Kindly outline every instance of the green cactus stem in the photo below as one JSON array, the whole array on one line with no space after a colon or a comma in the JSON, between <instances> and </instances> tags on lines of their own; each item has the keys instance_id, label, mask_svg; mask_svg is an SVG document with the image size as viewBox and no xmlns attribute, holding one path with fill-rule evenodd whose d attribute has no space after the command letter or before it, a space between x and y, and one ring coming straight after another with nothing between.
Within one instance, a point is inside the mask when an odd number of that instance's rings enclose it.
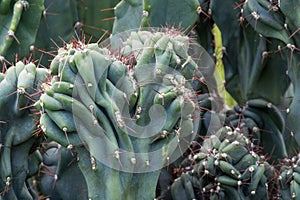
<instances>
[{"instance_id":1,"label":"green cactus stem","mask_svg":"<svg viewBox=\"0 0 300 200\"><path fill-rule=\"evenodd\" d=\"M35 112L32 108L33 103L37 100L39 92L42 84L46 79L49 74L47 69L38 68L32 63L25 64L20 61L14 66L12 66L3 74L4 78L0 83L0 93L1 99L0 104L1 108L0 121L2 122L0 125L1 147L1 163L0 167L1 187L1 197L4 199L34 199L27 184L27 180L30 174L28 174L29 169L28 162L29 156L38 142L40 137L36 123L37 120L34 114ZM35 174L33 171L31 176ZM39 165L38 160L36 165Z\"/></svg>"},{"instance_id":2,"label":"green cactus stem","mask_svg":"<svg viewBox=\"0 0 300 200\"><path fill-rule=\"evenodd\" d=\"M0 6L1 13L0 11L1 20L0 24L1 26L0 31L1 35L0 42L0 55L4 57L9 61L14 61L15 57L22 58L25 56L29 56L32 50L32 46L34 45L37 32L40 21L41 15L44 8L44 0L32 1L25 1L21 0L15 1L5 1L7 0L1 2ZM1 68L4 66L0 66Z\"/></svg>"}]
</instances>

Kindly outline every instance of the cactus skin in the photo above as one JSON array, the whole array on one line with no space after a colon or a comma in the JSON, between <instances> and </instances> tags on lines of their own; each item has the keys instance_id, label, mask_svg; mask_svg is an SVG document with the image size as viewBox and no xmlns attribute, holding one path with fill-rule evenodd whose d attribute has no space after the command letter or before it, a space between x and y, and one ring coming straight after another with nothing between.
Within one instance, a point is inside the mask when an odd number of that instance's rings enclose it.
<instances>
[{"instance_id":1,"label":"cactus skin","mask_svg":"<svg viewBox=\"0 0 300 200\"><path fill-rule=\"evenodd\" d=\"M72 38L81 38L84 40L91 42L96 42L101 38L106 38L112 30L113 23L113 19L107 20L113 16L113 11L111 10L119 0L97 2L92 0L71 0L66 2L55 0L45 0L45 8L43 11L42 19L39 28L37 36L37 40L35 45L37 48L42 50L42 52L36 51L34 56L39 59L41 55L43 55L41 63L46 66L50 65L48 61L52 59L53 51L71 41Z\"/></svg>"},{"instance_id":2,"label":"cactus skin","mask_svg":"<svg viewBox=\"0 0 300 200\"><path fill-rule=\"evenodd\" d=\"M245 16L245 19L250 23L253 28L264 36L266 37L279 39L280 40L286 43L289 43L289 35L284 26L285 21L284 16L282 16L279 9L278 5L279 4L274 2L275 6L272 3L265 0L261 0L259 1L255 0L251 0L244 3L243 8L244 9L243 16Z\"/></svg>"},{"instance_id":3,"label":"cactus skin","mask_svg":"<svg viewBox=\"0 0 300 200\"><path fill-rule=\"evenodd\" d=\"M187 28L189 29L193 28L192 26L194 25L197 19L198 15L198 11L199 3L197 0L175 1L161 1L155 0L149 1L151 0L144 0L143 3L143 13L142 26L145 27L150 26L154 27L158 27L162 25L168 25L176 27L182 28L183 30ZM173 14L176 13L176 15Z\"/></svg>"},{"instance_id":4,"label":"cactus skin","mask_svg":"<svg viewBox=\"0 0 300 200\"><path fill-rule=\"evenodd\" d=\"M214 36L212 32L214 24L214 23L209 14L211 11L209 8L209 2L208 2L204 0L199 0L199 4L200 4L197 10L199 15L198 20L197 19L195 30L197 34L199 44L201 44L211 56L212 55L214 54Z\"/></svg>"},{"instance_id":5,"label":"cactus skin","mask_svg":"<svg viewBox=\"0 0 300 200\"><path fill-rule=\"evenodd\" d=\"M113 26L112 33L115 34L119 33L140 27L141 19L142 21L143 6L143 2L139 0L132 0L128 1L122 0L115 6L114 10L115 18ZM130 19L132 20L127 20Z\"/></svg>"},{"instance_id":6,"label":"cactus skin","mask_svg":"<svg viewBox=\"0 0 300 200\"><path fill-rule=\"evenodd\" d=\"M300 118L298 110L299 106L299 88L298 79L299 75L298 64L300 59L299 56L300 34L298 30L300 22L297 11L299 3L299 1L294 1L290 3L278 1L274 1L272 4L268 1L264 0L249 0L244 3L243 7L245 12L242 14L251 25L256 32L267 38L267 40L274 44L270 52L276 52L274 59L274 61L279 59L282 64L280 65L275 62L272 62L274 66L280 66L281 70L285 70L292 83L294 89L293 90L291 96L293 96L292 102L287 101L287 106L285 105L285 110L288 105L289 107L286 113L287 116L286 123L287 130L285 132L285 139L288 145L288 152L291 156L297 154L299 150L299 136L300 134L298 122ZM296 15L291 15L291 10L295 10ZM286 68L281 66L288 66Z\"/></svg>"},{"instance_id":7,"label":"cactus skin","mask_svg":"<svg viewBox=\"0 0 300 200\"><path fill-rule=\"evenodd\" d=\"M83 26L82 29L84 32L86 38L88 38L92 37L90 42L97 42L102 35L107 35L103 39L107 38L112 31L113 21L112 17L114 17L114 13L112 9L119 1L120 0L106 1L101 1L101 3L96 2L93 0L85 0L83 1L77 1L77 6L79 19Z\"/></svg>"},{"instance_id":8,"label":"cactus skin","mask_svg":"<svg viewBox=\"0 0 300 200\"><path fill-rule=\"evenodd\" d=\"M79 42L71 44L65 48L59 50L59 54L52 62L51 66L52 76L51 87L45 91L36 105L43 113L40 122L42 128L48 137L68 148L78 153L79 166L85 178L88 189L88 197L92 199L149 199L155 197L155 191L160 169L165 163L173 161L172 154L181 154L181 148L187 148L197 130L196 122L192 118L196 106L190 84L193 77L200 73L197 64L188 55L189 47L188 39L177 32L158 32L152 38L148 38L141 46L142 53L135 57L136 63L128 66L122 64L129 62L127 56L121 57L118 62L106 48L99 48L97 44L91 44L85 45ZM164 46L155 48L154 37ZM170 55L177 57L177 63L173 63L170 59ZM175 95L167 95L166 88L170 88ZM124 45L128 45L129 41L135 40L130 37ZM141 138L134 137L136 132L140 134ZM54 85L62 83L62 88ZM178 46L176 42L180 42L184 45ZM60 111L66 114L54 114ZM133 49L130 55L135 56ZM174 74L174 69L179 71ZM143 34L137 31L137 35ZM163 41L167 40L166 46ZM118 55L122 55L123 50ZM114 77L119 76L119 80ZM161 101L165 94L165 99ZM129 109L125 107L129 104ZM151 155L156 150L155 155Z\"/></svg>"},{"instance_id":9,"label":"cactus skin","mask_svg":"<svg viewBox=\"0 0 300 200\"><path fill-rule=\"evenodd\" d=\"M294 199L299 199L300 195L299 190L300 182L299 175L300 177L299 155L293 157L282 160L281 165L279 172L278 180L279 198L283 200Z\"/></svg>"},{"instance_id":10,"label":"cactus skin","mask_svg":"<svg viewBox=\"0 0 300 200\"><path fill-rule=\"evenodd\" d=\"M260 37L257 27L246 26L248 22L254 23L252 18L248 21L248 16L242 8L243 4L239 5L235 0L229 1L224 1L214 0L210 2L211 16L222 32L223 51L223 60L225 71L225 78L226 80L225 87L237 102L238 104L243 105L248 99L262 98L277 105L283 105L284 95L290 83L289 79L285 73L287 69L286 60L281 57L278 51L278 45L283 46L283 42L277 39L267 39L264 37ZM282 83L279 87L275 88L273 87L278 82ZM224 15L224 7L229 8ZM274 70L274 65L281 66Z\"/></svg>"},{"instance_id":11,"label":"cactus skin","mask_svg":"<svg viewBox=\"0 0 300 200\"><path fill-rule=\"evenodd\" d=\"M173 199L204 199L208 198L217 199L260 199L273 197L276 191L272 182L273 178L276 174L274 167L269 164L264 158L263 156L259 156L258 148L242 133L240 129L232 129L228 127L224 127L215 134L205 139L199 153L195 154L192 160L194 163L192 170L189 170L174 182L171 187L171 191Z\"/></svg>"},{"instance_id":12,"label":"cactus skin","mask_svg":"<svg viewBox=\"0 0 300 200\"><path fill-rule=\"evenodd\" d=\"M76 27L76 22L79 22L77 8L77 4L75 0L71 0L66 2L64 2L57 0L45 0L44 4L45 6L41 18L41 20L36 38L36 45L35 43L36 48L41 49L43 52L37 51L35 53L35 57L39 59L42 55L42 64L48 67L48 60L52 60L53 56L51 56L52 52L58 48L54 45L62 46L64 45L63 41L69 42L74 34L78 31L80 27ZM50 54L44 52L49 52Z\"/></svg>"},{"instance_id":13,"label":"cactus skin","mask_svg":"<svg viewBox=\"0 0 300 200\"><path fill-rule=\"evenodd\" d=\"M38 28L40 21L40 17L44 8L44 0L32 1L23 1L19 0L17 1L3 1L0 6L0 14L1 18L0 27L1 25L0 31L1 35L0 42L0 56L6 57L4 58L9 61L14 61L16 55L22 58L25 56L29 56L31 52L30 47L34 44Z\"/></svg>"},{"instance_id":14,"label":"cactus skin","mask_svg":"<svg viewBox=\"0 0 300 200\"><path fill-rule=\"evenodd\" d=\"M195 0L175 1L160 1L156 0L152 1L146 1L136 0L126 1L122 0L115 8L115 14L116 18L114 23L113 34L115 34L133 29L136 29L140 27L154 27L169 26L174 27L179 29L177 30L191 30L196 22L198 13L199 2ZM176 15L173 14L176 13Z\"/></svg>"},{"instance_id":15,"label":"cactus skin","mask_svg":"<svg viewBox=\"0 0 300 200\"><path fill-rule=\"evenodd\" d=\"M34 114L34 111L30 108L33 102L37 100L38 95L33 95L41 89L41 85L48 75L48 70L44 69L38 68L32 63L25 64L20 61L14 66L12 66L3 74L5 78L0 83L0 93L1 99L0 104L1 108L0 119L1 123L0 127L1 139L1 163L0 167L1 187L1 197L4 199L33 199L34 197L27 185L27 179L37 172L31 171L33 174L28 174L29 169L28 160L32 151L40 139L38 134L35 122L36 118L28 117ZM40 161L38 159L37 162L30 167L38 166Z\"/></svg>"},{"instance_id":16,"label":"cactus skin","mask_svg":"<svg viewBox=\"0 0 300 200\"><path fill-rule=\"evenodd\" d=\"M242 130L244 134L251 138L255 145L262 147L262 151L264 155L269 155L271 161L275 161L279 158L284 158L288 156L286 148L287 148L284 140L285 120L281 111L273 104L262 99L252 99L247 102L245 106L235 106L234 109L227 112L227 116L226 123L228 126L238 128Z\"/></svg>"},{"instance_id":17,"label":"cactus skin","mask_svg":"<svg viewBox=\"0 0 300 200\"><path fill-rule=\"evenodd\" d=\"M49 196L54 199L80 199L87 200L87 188L85 180L78 166L78 163L76 159L76 155L71 152L70 150L58 145L49 145L45 152L43 156L43 164L39 167L42 174L39 178L39 185L40 191L43 196Z\"/></svg>"}]
</instances>

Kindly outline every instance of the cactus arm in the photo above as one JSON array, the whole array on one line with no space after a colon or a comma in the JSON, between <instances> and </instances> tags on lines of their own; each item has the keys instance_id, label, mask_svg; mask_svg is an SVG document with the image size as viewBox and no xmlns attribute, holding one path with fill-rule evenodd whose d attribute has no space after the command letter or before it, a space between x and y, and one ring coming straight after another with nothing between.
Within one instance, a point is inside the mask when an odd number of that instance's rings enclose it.
<instances>
[{"instance_id":1,"label":"cactus arm","mask_svg":"<svg viewBox=\"0 0 300 200\"><path fill-rule=\"evenodd\" d=\"M30 54L30 46L34 44L37 31L41 16L42 10L44 9L43 0L33 1L16 1L12 10L3 15L3 20L0 24L4 27L0 30L3 35L0 41L1 45L0 46L0 55L6 57L6 59L10 61L13 60L15 55L18 54L19 58ZM10 1L2 1L2 4L10 3Z\"/></svg>"},{"instance_id":2,"label":"cactus arm","mask_svg":"<svg viewBox=\"0 0 300 200\"><path fill-rule=\"evenodd\" d=\"M245 3L243 9L244 7L244 12L243 14L247 20L255 30L262 34L266 37L272 37L281 40L286 43L289 43L290 39L288 34L284 27L284 18L277 12L268 10L272 7L270 4L268 8L263 8L256 0L252 0ZM276 17L272 16L273 15L277 15Z\"/></svg>"},{"instance_id":3,"label":"cactus arm","mask_svg":"<svg viewBox=\"0 0 300 200\"><path fill-rule=\"evenodd\" d=\"M7 28L8 28L8 30L4 29L3 30L8 32L3 34L5 35L2 40L4 39L3 43L4 43L1 47L0 51L0 55L4 55L8 49L11 45L16 36L15 37L15 32L20 21L23 9L23 5L22 5L21 1L17 1L14 5L13 10L11 21ZM5 3L4 1L3 3Z\"/></svg>"},{"instance_id":4,"label":"cactus arm","mask_svg":"<svg viewBox=\"0 0 300 200\"><path fill-rule=\"evenodd\" d=\"M20 57L29 56L32 51L32 46L34 47L36 40L37 33L41 18L42 12L44 9L44 0L39 0L37 1L21 1L22 7L23 5L23 10L21 18L19 24L15 33L15 37L18 39L13 41L12 46L8 52L7 51L7 55L11 54L13 55L17 51Z\"/></svg>"},{"instance_id":5,"label":"cactus arm","mask_svg":"<svg viewBox=\"0 0 300 200\"><path fill-rule=\"evenodd\" d=\"M183 30L192 28L196 21L198 16L198 12L199 2L195 0L189 1L158 1L156 0L152 1L148 0L144 0L142 26L146 27L150 26L155 27L165 26L167 25L177 27ZM173 14L176 13L176 15Z\"/></svg>"},{"instance_id":6,"label":"cactus arm","mask_svg":"<svg viewBox=\"0 0 300 200\"><path fill-rule=\"evenodd\" d=\"M119 2L119 0L107 1L103 1L100 3L96 2L92 0L86 0L82 1L79 1L77 6L78 14L80 20L83 25L82 29L85 32L86 38L92 37L91 42L97 42L101 36L102 35L106 34L106 38L112 30L114 13L112 8Z\"/></svg>"},{"instance_id":7,"label":"cactus arm","mask_svg":"<svg viewBox=\"0 0 300 200\"><path fill-rule=\"evenodd\" d=\"M12 176L14 177L13 182L13 187L14 191L16 194L17 198L21 199L24 198L31 199L32 197L25 183L27 178L28 162L28 156L32 147L32 146L35 141L33 140L27 140L27 141L19 145L12 150L11 155L12 171Z\"/></svg>"},{"instance_id":8,"label":"cactus arm","mask_svg":"<svg viewBox=\"0 0 300 200\"><path fill-rule=\"evenodd\" d=\"M115 20L113 26L113 34L121 33L122 32L127 30L139 28L142 17L143 9L143 2L139 0L140 1L128 1L122 0L116 5L114 9L115 11ZM130 19L132 20L127 20Z\"/></svg>"}]
</instances>

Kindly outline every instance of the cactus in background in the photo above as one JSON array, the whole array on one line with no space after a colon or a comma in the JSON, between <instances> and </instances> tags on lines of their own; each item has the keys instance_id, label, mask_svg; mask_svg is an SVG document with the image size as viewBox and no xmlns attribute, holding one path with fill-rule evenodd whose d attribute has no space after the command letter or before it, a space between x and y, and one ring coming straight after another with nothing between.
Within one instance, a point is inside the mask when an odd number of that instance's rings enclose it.
<instances>
[{"instance_id":1,"label":"cactus in background","mask_svg":"<svg viewBox=\"0 0 300 200\"><path fill-rule=\"evenodd\" d=\"M285 120L282 115L280 110L273 104L262 99L254 99L247 101L246 106L235 106L233 110L228 110L227 115L226 124L231 127L240 128L243 132L248 134L255 144L261 146L263 154L270 156L271 161L275 161L279 158L283 158L288 156L285 143L283 134L285 129Z\"/></svg>"},{"instance_id":2,"label":"cactus in background","mask_svg":"<svg viewBox=\"0 0 300 200\"><path fill-rule=\"evenodd\" d=\"M180 29L184 30L188 29L192 29L196 21L198 16L199 2L196 0L172 0L174 1L168 0L163 1L155 0L143 0L143 10L142 27L148 27L146 26L155 27L165 26L167 25L177 27ZM176 15L172 14L176 12Z\"/></svg>"},{"instance_id":3,"label":"cactus in background","mask_svg":"<svg viewBox=\"0 0 300 200\"><path fill-rule=\"evenodd\" d=\"M298 64L300 60L299 53L300 38L299 27L300 21L297 17L299 14L291 15L291 10L297 10L299 3L298 1L292 2L287 2L259 0L249 0L244 3L242 7L243 9L242 17L247 20L247 22L251 24L252 28L264 38L272 44L272 48L269 48L267 51L263 52L264 58L268 58L270 54L274 61L271 61L273 66L278 66L278 70L283 70L284 70L286 75L290 78L293 86L293 90L291 96L294 96L291 103L289 99L283 108L286 110L287 130L285 132L285 138L287 142L288 150L289 154L294 155L299 152L299 140L300 132L298 122L300 118L298 106L299 108L299 85L298 87L299 68ZM282 63L281 66L278 62ZM288 83L287 81L282 83ZM280 73L284 74L283 71Z\"/></svg>"},{"instance_id":4,"label":"cactus in background","mask_svg":"<svg viewBox=\"0 0 300 200\"><path fill-rule=\"evenodd\" d=\"M0 54L1 58L0 69L2 69L4 65L4 60L12 61L15 59L14 56L19 56L17 57L22 58L25 56L29 56L31 51L32 51L31 46L34 45L39 24L41 15L44 8L44 0L31 1L33 0L26 1L22 0L12 1L8 0L4 0L0 2L0 16L1 20L0 25Z\"/></svg>"},{"instance_id":5,"label":"cactus in background","mask_svg":"<svg viewBox=\"0 0 300 200\"><path fill-rule=\"evenodd\" d=\"M199 16L195 25L196 38L197 36L200 44L205 48L208 53L212 55L215 53L214 50L214 45L215 47L214 40L214 36L212 32L213 30L214 23L210 15L211 10L209 8L209 2L208 2L204 0L199 0L199 4L200 4L197 10L199 15Z\"/></svg>"},{"instance_id":6,"label":"cactus in background","mask_svg":"<svg viewBox=\"0 0 300 200\"><path fill-rule=\"evenodd\" d=\"M300 170L299 155L293 157L288 159L284 159L280 164L281 164L279 173L278 180L279 198L283 200L294 199L299 199L300 197Z\"/></svg>"},{"instance_id":7,"label":"cactus in background","mask_svg":"<svg viewBox=\"0 0 300 200\"><path fill-rule=\"evenodd\" d=\"M48 66L48 61L54 57L54 52L58 51L57 50L58 46L63 46L65 42L69 42L74 34L80 34L80 26L76 23L79 22L77 8L77 4L75 0L64 1L56 0L45 0L44 5L45 9L44 9L41 17L41 21L39 27L37 35L35 47L41 51L35 51L35 58L42 58L42 63L46 66Z\"/></svg>"},{"instance_id":8,"label":"cactus in background","mask_svg":"<svg viewBox=\"0 0 300 200\"><path fill-rule=\"evenodd\" d=\"M30 167L28 163L29 156L34 150L34 146L38 145L39 139L39 133L36 125L38 118L34 116L34 112L31 108L33 104L38 98L42 83L48 75L48 70L40 68L38 68L32 63L25 64L21 61L12 66L3 74L1 74L0 91L0 103L1 111L0 115L1 155L0 175L1 179L1 197L4 199L32 199L33 195L30 191L26 182L28 175L33 175L37 172L29 169L34 167L34 161ZM38 166L40 161L38 159L35 165Z\"/></svg>"},{"instance_id":9,"label":"cactus in background","mask_svg":"<svg viewBox=\"0 0 300 200\"><path fill-rule=\"evenodd\" d=\"M120 52L113 56L109 50L104 48L99 48L97 44L83 44L79 42L74 42L59 50L58 54L51 63L52 79L50 88L44 93L36 104L43 113L40 120L41 127L47 136L65 147L78 153L79 166L86 180L89 198L94 199L101 198L124 199L154 198L156 184L160 168L178 158L189 145L198 129L197 121L192 118L196 108L195 99L191 85L192 79L201 75L198 65L189 55L190 45L188 37L180 35L175 29L164 32L138 32L134 34L124 43ZM134 36L143 36L144 44L138 41Z\"/></svg>"},{"instance_id":10,"label":"cactus in background","mask_svg":"<svg viewBox=\"0 0 300 200\"><path fill-rule=\"evenodd\" d=\"M128 1L122 0L115 8L115 19L113 31L113 34L115 34L133 29L136 29L140 27L162 27L168 26L178 28L178 30L184 31L191 30L196 22L199 9L199 2L196 0L183 0L171 1L167 0L163 1L155 0L150 1L148 0L134 0ZM173 14L176 13L176 15Z\"/></svg>"},{"instance_id":11,"label":"cactus in background","mask_svg":"<svg viewBox=\"0 0 300 200\"><path fill-rule=\"evenodd\" d=\"M100 4L98 1L90 0L79 0L81 1L76 0L78 1L77 6L79 19L86 38L91 42L95 42L99 41L99 38L105 39L106 38L111 34L113 25L114 13L114 8L120 0L102 0ZM101 36L105 35L105 37Z\"/></svg>"},{"instance_id":12,"label":"cactus in background","mask_svg":"<svg viewBox=\"0 0 300 200\"><path fill-rule=\"evenodd\" d=\"M171 187L172 199L223 199L271 199L275 197L276 191L274 179L276 172L273 166L271 166L261 154L258 147L252 143L246 135L244 135L239 128L233 129L227 127L223 127L215 134L205 139L199 152L194 155L190 155L189 158L194 163L192 169L189 170L181 175L181 177L174 182Z\"/></svg>"},{"instance_id":13,"label":"cactus in background","mask_svg":"<svg viewBox=\"0 0 300 200\"><path fill-rule=\"evenodd\" d=\"M210 2L211 15L213 19L222 32L223 51L223 61L225 69L226 88L235 99L239 105L243 105L248 99L262 98L278 106L283 106L286 101L284 95L289 85L289 78L285 73L287 69L286 59L281 57L277 51L278 45L282 46L282 42L277 40L270 40L260 35L254 27L247 26L249 14L243 8L243 4L238 4L235 0L225 1L214 0ZM274 87L278 82L282 83L278 87ZM229 8L224 12L224 7ZM250 22L253 22L252 17ZM278 66L275 71L275 66Z\"/></svg>"},{"instance_id":14,"label":"cactus in background","mask_svg":"<svg viewBox=\"0 0 300 200\"><path fill-rule=\"evenodd\" d=\"M43 64L49 66L47 61L53 58L53 52L56 52L58 47L60 47L69 42L75 38L86 38L87 42L96 42L106 34L106 38L112 30L113 23L110 19L113 15L113 11L112 9L120 0L108 1L101 1L101 3L91 0L71 0L66 2L58 0L45 0L45 8L43 12L42 19L39 28L37 38L36 47L42 51L34 53L38 59L43 53L42 62Z\"/></svg>"},{"instance_id":15,"label":"cactus in background","mask_svg":"<svg viewBox=\"0 0 300 200\"><path fill-rule=\"evenodd\" d=\"M213 0L209 2L208 14L209 12L212 18L222 32L223 52L223 60L225 71L225 87L237 102L239 107L253 114L264 116L259 119L253 119L251 120L262 122L262 126L257 129L263 130L260 134L260 145L262 145L265 154L274 155L274 159L287 156L286 148L283 142L283 134L285 130L285 121L283 117L285 113L278 111L287 109L289 102L286 96L290 83L289 77L286 75L287 65L287 57L280 56L280 51L278 51L278 46L283 46L283 42L276 38L267 38L257 31L258 26L254 26L253 20L255 20L254 11L249 12L244 4L249 4L253 1L247 1L239 3L234 0L230 1L223 1ZM274 108L274 112L267 108L268 106ZM274 87L278 82L282 83L278 87ZM249 102L254 102L254 105L248 106ZM249 118L246 116L240 115L241 118ZM236 123L239 121L236 116L235 122L231 123ZM253 26L246 26L248 22ZM229 8L224 12L224 7ZM277 146L274 152L273 146ZM256 102L260 102L256 106Z\"/></svg>"},{"instance_id":16,"label":"cactus in background","mask_svg":"<svg viewBox=\"0 0 300 200\"><path fill-rule=\"evenodd\" d=\"M128 1L122 0L115 6L114 10L115 18L113 26L113 32L111 33L115 34L130 30L139 28L140 26L143 14L143 1L139 0L130 0Z\"/></svg>"},{"instance_id":17,"label":"cactus in background","mask_svg":"<svg viewBox=\"0 0 300 200\"><path fill-rule=\"evenodd\" d=\"M299 157L300 139L300 97L299 69L300 57L300 1L258 0L164 0L117 0L109 1L77 0L62 1L54 0L0 0L0 108L0 199L37 199L41 198L62 199L259 199L300 199ZM216 83L215 63L212 58L217 52L212 30L216 26L220 28L222 34L225 87L238 104L232 109L223 103L219 93L223 92ZM40 69L28 61L9 64L26 56L31 60L39 59ZM112 34L104 43L98 44L112 29Z\"/></svg>"}]
</instances>

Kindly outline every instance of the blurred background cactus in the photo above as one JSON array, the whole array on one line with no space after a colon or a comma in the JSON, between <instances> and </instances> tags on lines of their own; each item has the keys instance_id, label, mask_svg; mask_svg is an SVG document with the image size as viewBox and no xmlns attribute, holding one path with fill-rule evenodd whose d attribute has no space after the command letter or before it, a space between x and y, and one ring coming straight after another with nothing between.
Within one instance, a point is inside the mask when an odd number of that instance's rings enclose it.
<instances>
[{"instance_id":1,"label":"blurred background cactus","mask_svg":"<svg viewBox=\"0 0 300 200\"><path fill-rule=\"evenodd\" d=\"M299 63L300 59L300 1L258 0L115 0L111 1L105 0L0 0L0 159L0 199L183 199L300 199L299 157L300 141Z\"/></svg>"}]
</instances>

